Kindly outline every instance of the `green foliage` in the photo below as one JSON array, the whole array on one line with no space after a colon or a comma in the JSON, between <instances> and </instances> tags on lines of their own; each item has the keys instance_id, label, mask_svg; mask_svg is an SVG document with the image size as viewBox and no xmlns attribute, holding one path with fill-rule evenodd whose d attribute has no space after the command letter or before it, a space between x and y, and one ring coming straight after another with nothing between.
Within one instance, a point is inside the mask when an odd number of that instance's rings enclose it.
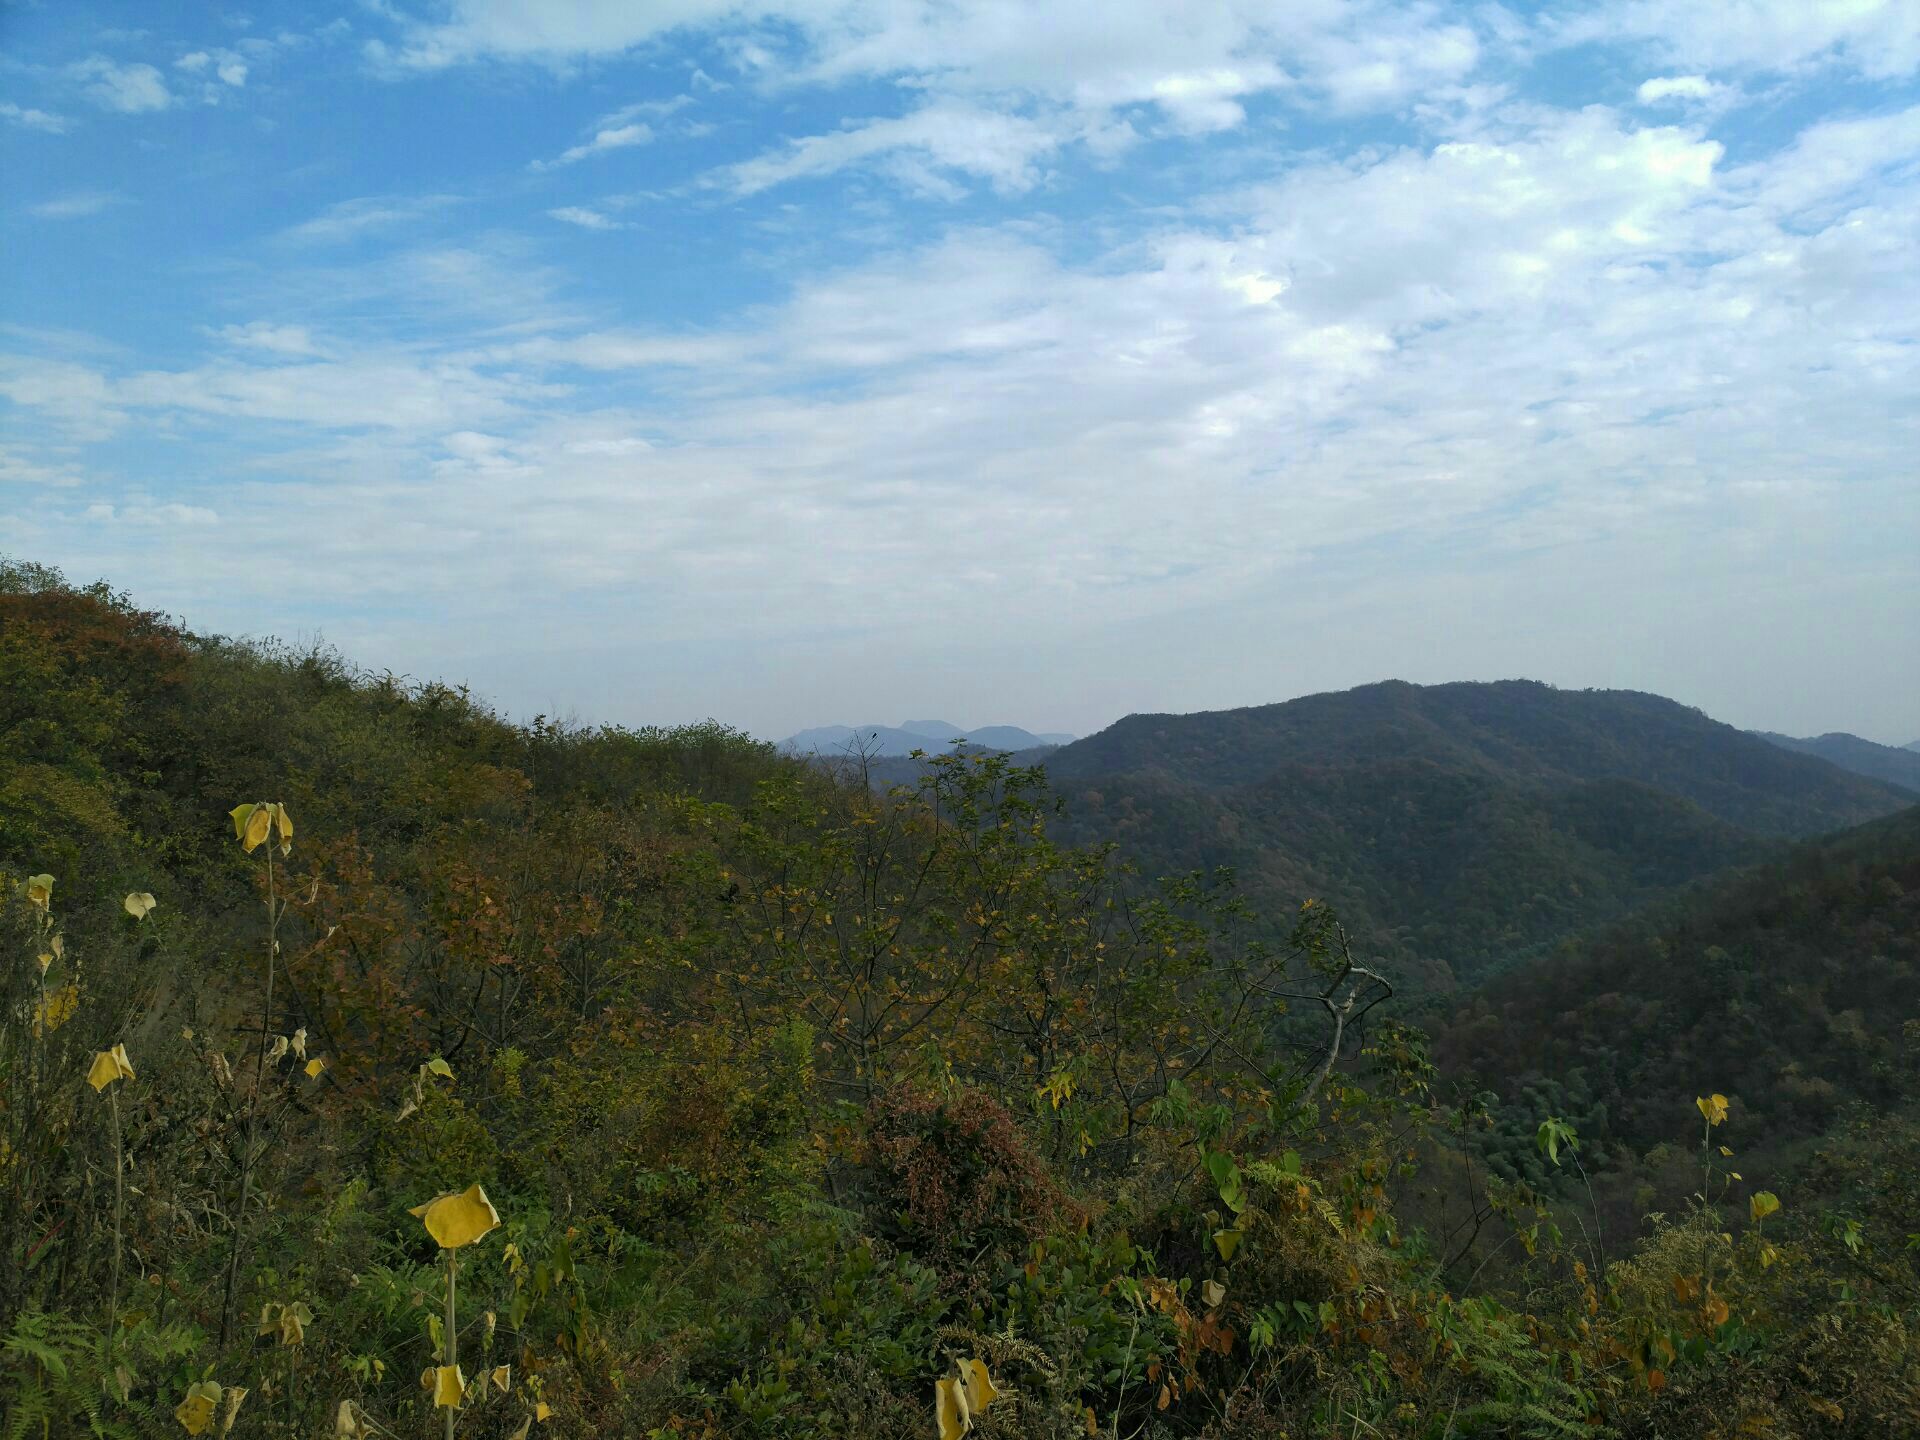
<instances>
[{"instance_id":1,"label":"green foliage","mask_svg":"<svg viewBox=\"0 0 1920 1440\"><path fill-rule=\"evenodd\" d=\"M1408 936L1375 948L1324 904L1265 904L1308 873L1281 860L1246 893L1195 854L1149 885L1104 844L1078 846L1044 775L996 754L935 756L888 792L837 780L715 725L644 733L505 723L462 692L358 673L335 655L195 637L113 594L15 566L0 572L0 663L9 746L0 755L1 1434L172 1435L189 1384L251 1390L232 1434L425 1433L883 1439L931 1434L933 1382L977 1360L1000 1392L977 1435L1187 1437L1895 1434L1915 1428L1920 1139L1894 1101L1911 1077L1909 904L1920 837L1898 824L1789 867L1683 922L1686 946L1643 962L1644 1016L1607 997L1641 940L1605 939L1569 962L1583 989L1518 977L1436 1052L1398 1015ZM1596 853L1609 906L1729 839L1722 822L1584 782L1493 795L1418 706L1389 689L1380 721L1414 753L1263 797L1260 814L1339 891L1405 911L1509 856L1573 884ZM1518 726L1470 715L1478 759L1567 770L1594 739L1558 699L1522 692ZM1789 1102L1813 1082L1778 1048L1749 1072L1729 1048L1769 1045L1756 1015L1805 1055L1858 1051L1826 1072L1878 1108L1836 1128ZM1546 891L1534 912L1497 892L1430 913L1454 936L1487 924L1485 954L1588 913ZM1443 1109L1434 1092L1464 1065L1462 1033L1477 1037L1494 1097ZM443 1253L414 1211L463 1194L478 1241ZM1633 696L1608 702L1643 741L1694 730ZM468 1373L461 1406L436 1408L419 1371L455 1359ZM1167 773L1213 785L1218 756L1166 742ZM1746 779L1697 774L1697 804L1735 806ZM1741 823L1774 824L1851 794L1757 806ZM1798 1170L1765 1158L1769 1139L1803 1140ZM1416 853L1459 844L1466 854L1446 876ZM1777 962L1806 970L1797 991L1762 974Z\"/></svg>"}]
</instances>

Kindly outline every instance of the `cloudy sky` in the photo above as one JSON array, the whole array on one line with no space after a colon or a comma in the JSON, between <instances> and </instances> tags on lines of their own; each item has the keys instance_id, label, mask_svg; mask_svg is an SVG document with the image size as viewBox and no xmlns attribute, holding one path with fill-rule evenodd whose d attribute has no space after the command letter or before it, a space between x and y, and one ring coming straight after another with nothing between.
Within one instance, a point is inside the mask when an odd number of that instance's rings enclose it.
<instances>
[{"instance_id":1,"label":"cloudy sky","mask_svg":"<svg viewBox=\"0 0 1920 1440\"><path fill-rule=\"evenodd\" d=\"M1595 0L1546 6L1317 0L353 0L254 4L0 2L0 550L112 580L201 629L329 640L369 667L466 682L512 711L641 724L715 716L773 738L810 724L924 717L1088 732L1126 713L1250 705L1369 681L1512 677L1662 691L1743 726L1920 738L1920 4L1915 0Z\"/></svg>"}]
</instances>

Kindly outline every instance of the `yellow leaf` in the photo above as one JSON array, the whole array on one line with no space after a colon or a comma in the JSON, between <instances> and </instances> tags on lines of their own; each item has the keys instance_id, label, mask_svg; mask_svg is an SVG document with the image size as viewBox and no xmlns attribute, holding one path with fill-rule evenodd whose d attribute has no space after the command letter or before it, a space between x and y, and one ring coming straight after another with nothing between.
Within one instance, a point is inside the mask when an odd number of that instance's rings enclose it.
<instances>
[{"instance_id":1,"label":"yellow leaf","mask_svg":"<svg viewBox=\"0 0 1920 1440\"><path fill-rule=\"evenodd\" d=\"M346 1399L340 1402L337 1408L334 1429L335 1440L358 1440L363 1432L355 1416L353 1401Z\"/></svg>"},{"instance_id":2,"label":"yellow leaf","mask_svg":"<svg viewBox=\"0 0 1920 1440\"><path fill-rule=\"evenodd\" d=\"M124 908L135 920L141 920L147 917L156 907L157 902L152 894L147 892L134 892L127 895L122 903Z\"/></svg>"},{"instance_id":3,"label":"yellow leaf","mask_svg":"<svg viewBox=\"0 0 1920 1440\"><path fill-rule=\"evenodd\" d=\"M79 1003L79 990L76 984L70 983L47 993L43 999L35 1005L35 1034L50 1033L66 1023L77 1011Z\"/></svg>"},{"instance_id":4,"label":"yellow leaf","mask_svg":"<svg viewBox=\"0 0 1920 1440\"><path fill-rule=\"evenodd\" d=\"M1215 1232L1212 1237L1223 1260L1231 1261L1242 1238L1242 1232L1236 1229L1223 1229Z\"/></svg>"},{"instance_id":5,"label":"yellow leaf","mask_svg":"<svg viewBox=\"0 0 1920 1440\"><path fill-rule=\"evenodd\" d=\"M242 840L243 851L250 853L269 838L273 820L272 807L265 805L255 807L247 819Z\"/></svg>"},{"instance_id":6,"label":"yellow leaf","mask_svg":"<svg viewBox=\"0 0 1920 1440\"><path fill-rule=\"evenodd\" d=\"M294 833L293 823L284 803L273 805L274 817L284 851L289 846Z\"/></svg>"},{"instance_id":7,"label":"yellow leaf","mask_svg":"<svg viewBox=\"0 0 1920 1440\"><path fill-rule=\"evenodd\" d=\"M317 1078L328 1066L327 1060L323 1057L314 1057L307 1062L304 1068L305 1072L309 1078Z\"/></svg>"},{"instance_id":8,"label":"yellow leaf","mask_svg":"<svg viewBox=\"0 0 1920 1440\"><path fill-rule=\"evenodd\" d=\"M230 1432L235 1422L239 1408L246 1397L250 1392L246 1387L230 1386L225 1388L223 1397L224 1401L219 1429L220 1436L225 1436Z\"/></svg>"},{"instance_id":9,"label":"yellow leaf","mask_svg":"<svg viewBox=\"0 0 1920 1440\"><path fill-rule=\"evenodd\" d=\"M489 1377L496 1388L503 1393L509 1390L511 1382L511 1365L501 1365L493 1368L489 1373Z\"/></svg>"},{"instance_id":10,"label":"yellow leaf","mask_svg":"<svg viewBox=\"0 0 1920 1440\"><path fill-rule=\"evenodd\" d=\"M286 1036L276 1036L265 1057L268 1064L276 1064L287 1054L290 1047L290 1039Z\"/></svg>"},{"instance_id":11,"label":"yellow leaf","mask_svg":"<svg viewBox=\"0 0 1920 1440\"><path fill-rule=\"evenodd\" d=\"M437 1056L423 1064L423 1073L453 1079L454 1071L448 1062L443 1058Z\"/></svg>"},{"instance_id":12,"label":"yellow leaf","mask_svg":"<svg viewBox=\"0 0 1920 1440\"><path fill-rule=\"evenodd\" d=\"M233 821L236 840L244 840L250 818L258 807L255 803L244 803L233 808L229 813Z\"/></svg>"},{"instance_id":13,"label":"yellow leaf","mask_svg":"<svg viewBox=\"0 0 1920 1440\"><path fill-rule=\"evenodd\" d=\"M97 1053L88 1073L88 1081L98 1093L109 1085L123 1079L134 1079L135 1075L123 1044L117 1044L109 1050Z\"/></svg>"},{"instance_id":14,"label":"yellow leaf","mask_svg":"<svg viewBox=\"0 0 1920 1440\"><path fill-rule=\"evenodd\" d=\"M1728 1113L1728 1100L1725 1095L1716 1093L1710 1097L1701 1097L1696 1099L1696 1106L1707 1122L1709 1126L1716 1126L1726 1120Z\"/></svg>"},{"instance_id":15,"label":"yellow leaf","mask_svg":"<svg viewBox=\"0 0 1920 1440\"><path fill-rule=\"evenodd\" d=\"M176 1418L190 1435L198 1436L206 1432L212 1422L215 1409L221 1399L222 1387L216 1382L209 1380L190 1386L184 1399L175 1411Z\"/></svg>"},{"instance_id":16,"label":"yellow leaf","mask_svg":"<svg viewBox=\"0 0 1920 1440\"><path fill-rule=\"evenodd\" d=\"M1226 1292L1225 1286L1218 1281L1209 1279L1201 1287L1203 1303L1210 1309L1218 1307L1224 1299Z\"/></svg>"},{"instance_id":17,"label":"yellow leaf","mask_svg":"<svg viewBox=\"0 0 1920 1440\"><path fill-rule=\"evenodd\" d=\"M532 1415L524 1416L520 1424L512 1433L508 1440L526 1440L532 1424Z\"/></svg>"},{"instance_id":18,"label":"yellow leaf","mask_svg":"<svg viewBox=\"0 0 1920 1440\"><path fill-rule=\"evenodd\" d=\"M410 1214L422 1219L427 1231L443 1249L458 1249L480 1240L500 1223L500 1217L480 1185L476 1183L463 1192L451 1192L410 1210Z\"/></svg>"},{"instance_id":19,"label":"yellow leaf","mask_svg":"<svg viewBox=\"0 0 1920 1440\"><path fill-rule=\"evenodd\" d=\"M1722 1145L1718 1147L1721 1156L1727 1158L1731 1158L1734 1153L1729 1146Z\"/></svg>"},{"instance_id":20,"label":"yellow leaf","mask_svg":"<svg viewBox=\"0 0 1920 1440\"><path fill-rule=\"evenodd\" d=\"M26 896L30 904L44 912L50 908L50 897L55 878L50 874L40 874L27 877L25 884Z\"/></svg>"},{"instance_id":21,"label":"yellow leaf","mask_svg":"<svg viewBox=\"0 0 1920 1440\"><path fill-rule=\"evenodd\" d=\"M37 956L37 961L40 977L44 981L55 957L50 953L42 953Z\"/></svg>"},{"instance_id":22,"label":"yellow leaf","mask_svg":"<svg viewBox=\"0 0 1920 1440\"><path fill-rule=\"evenodd\" d=\"M287 1346L298 1345L304 1343L304 1326L313 1319L311 1309L303 1302L296 1302L281 1308L279 1334L280 1344Z\"/></svg>"},{"instance_id":23,"label":"yellow leaf","mask_svg":"<svg viewBox=\"0 0 1920 1440\"><path fill-rule=\"evenodd\" d=\"M281 1308L279 1304L270 1302L263 1305L256 1333L260 1336L269 1336L275 1334L278 1328L278 1313Z\"/></svg>"},{"instance_id":24,"label":"yellow leaf","mask_svg":"<svg viewBox=\"0 0 1920 1440\"><path fill-rule=\"evenodd\" d=\"M433 1367L433 1382L434 1408L458 1408L465 1393L465 1382L460 1368L456 1365Z\"/></svg>"},{"instance_id":25,"label":"yellow leaf","mask_svg":"<svg viewBox=\"0 0 1920 1440\"><path fill-rule=\"evenodd\" d=\"M1776 1195L1767 1191L1754 1192L1750 1199L1750 1218L1757 1223L1780 1210L1781 1203Z\"/></svg>"},{"instance_id":26,"label":"yellow leaf","mask_svg":"<svg viewBox=\"0 0 1920 1440\"><path fill-rule=\"evenodd\" d=\"M958 1381L951 1379L936 1380L936 1418L939 1440L958 1440L970 1428L970 1418L967 1413L964 1392Z\"/></svg>"},{"instance_id":27,"label":"yellow leaf","mask_svg":"<svg viewBox=\"0 0 1920 1440\"><path fill-rule=\"evenodd\" d=\"M1763 1270L1769 1269L1779 1258L1779 1251L1771 1244L1763 1244L1759 1253L1759 1257Z\"/></svg>"},{"instance_id":28,"label":"yellow leaf","mask_svg":"<svg viewBox=\"0 0 1920 1440\"><path fill-rule=\"evenodd\" d=\"M552 1411L550 1406L544 1401L538 1401L535 1407L535 1418L537 1422L545 1422L551 1417Z\"/></svg>"},{"instance_id":29,"label":"yellow leaf","mask_svg":"<svg viewBox=\"0 0 1920 1440\"><path fill-rule=\"evenodd\" d=\"M970 1414L977 1414L983 1411L1001 1392L993 1385L986 1364L976 1357L960 1363L960 1377Z\"/></svg>"}]
</instances>

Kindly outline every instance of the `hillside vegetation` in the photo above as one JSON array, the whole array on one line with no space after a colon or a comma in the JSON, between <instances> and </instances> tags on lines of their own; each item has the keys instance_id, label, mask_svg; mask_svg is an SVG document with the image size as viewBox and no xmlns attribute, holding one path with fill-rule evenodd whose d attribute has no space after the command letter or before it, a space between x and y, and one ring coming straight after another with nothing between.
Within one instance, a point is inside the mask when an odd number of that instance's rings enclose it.
<instances>
[{"instance_id":1,"label":"hillside vegetation","mask_svg":"<svg viewBox=\"0 0 1920 1440\"><path fill-rule=\"evenodd\" d=\"M26 1435L855 1437L1064 1437L1887 1436L1920 1427L1920 1241L1911 1236L1920 1139L1896 1113L1826 1137L1805 1191L1724 1155L1766 1139L1712 1045L1693 1041L1695 1104L1666 1138L1697 1161L1694 1185L1633 1231L1582 1232L1556 1178L1582 1164L1578 1116L1539 1115L1540 1186L1488 1171L1481 1115L1397 1018L1401 975L1360 950L1324 902L1264 913L1211 874L1148 885L1103 848L1063 845L1044 775L995 755L946 756L894 794L843 783L718 726L639 732L509 724L463 693L360 673L334 654L197 637L109 591L15 564L0 572L0 1227L0 1434ZM1584 792L1564 785L1553 800L1576 833ZM1810 779L1787 811L1839 801Z\"/></svg>"},{"instance_id":2,"label":"hillside vegetation","mask_svg":"<svg viewBox=\"0 0 1920 1440\"><path fill-rule=\"evenodd\" d=\"M1134 716L1044 758L1049 777L1069 799L1069 830L1077 839L1112 838L1148 872L1231 865L1263 910L1284 910L1308 894L1331 900L1367 942L1433 987L1472 979L1716 871L1774 853L1786 840L1857 824L1914 803L1910 793L1775 746L1661 697L1625 692L1568 691L1520 681L1423 687L1393 682L1257 708L1183 716Z\"/></svg>"},{"instance_id":3,"label":"hillside vegetation","mask_svg":"<svg viewBox=\"0 0 1920 1440\"><path fill-rule=\"evenodd\" d=\"M1816 756L1851 772L1897 786L1920 797L1920 746L1897 748L1878 744L1844 732L1833 732L1816 737L1800 738L1769 732L1756 732L1764 739L1780 747Z\"/></svg>"}]
</instances>

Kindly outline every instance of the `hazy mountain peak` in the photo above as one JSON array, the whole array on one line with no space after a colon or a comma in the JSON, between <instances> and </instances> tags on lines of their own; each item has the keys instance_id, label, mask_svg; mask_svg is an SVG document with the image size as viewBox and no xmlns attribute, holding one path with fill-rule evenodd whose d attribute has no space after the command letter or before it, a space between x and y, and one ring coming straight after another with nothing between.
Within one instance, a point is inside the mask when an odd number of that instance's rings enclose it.
<instances>
[{"instance_id":1,"label":"hazy mountain peak","mask_svg":"<svg viewBox=\"0 0 1920 1440\"><path fill-rule=\"evenodd\" d=\"M781 749L800 754L842 755L857 749L874 756L904 757L916 750L938 752L959 740L984 749L1016 752L1069 743L1076 737L1056 732L1037 734L1018 726L990 725L969 731L944 721L910 720L896 725L826 726L803 730L781 742Z\"/></svg>"}]
</instances>

